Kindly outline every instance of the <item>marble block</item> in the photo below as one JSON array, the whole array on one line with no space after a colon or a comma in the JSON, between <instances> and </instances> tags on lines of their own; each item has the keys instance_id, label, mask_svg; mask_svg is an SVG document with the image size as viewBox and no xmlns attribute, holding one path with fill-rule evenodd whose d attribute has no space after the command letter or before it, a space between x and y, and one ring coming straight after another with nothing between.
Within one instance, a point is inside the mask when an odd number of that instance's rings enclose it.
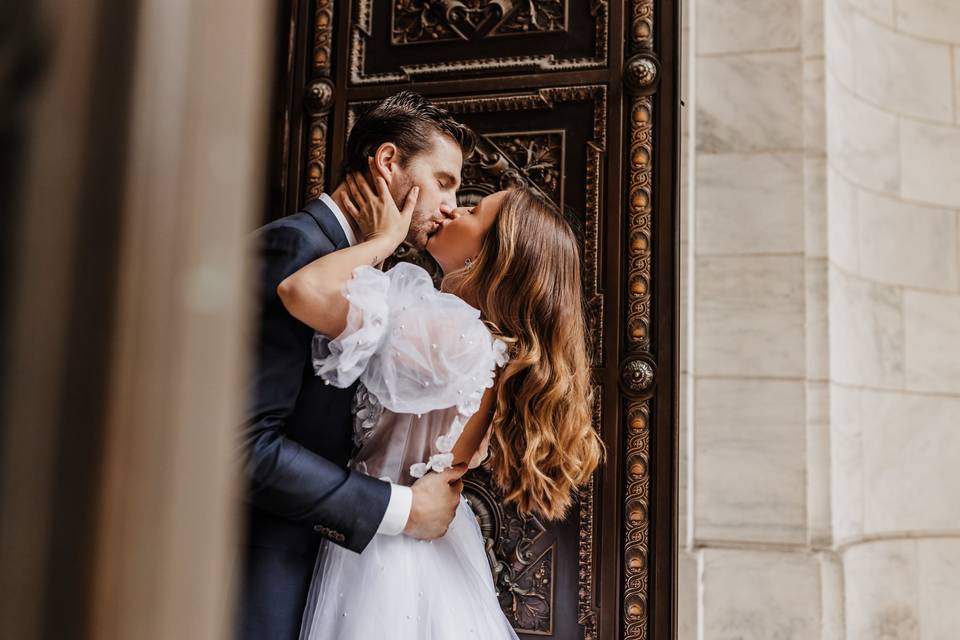
<instances>
[{"instance_id":1,"label":"marble block","mask_svg":"<svg viewBox=\"0 0 960 640\"><path fill-rule=\"evenodd\" d=\"M832 521L830 488L831 470L829 408L828 384L824 382L806 382L806 491L808 543L820 547L830 545L832 541Z\"/></svg>"},{"instance_id":2,"label":"marble block","mask_svg":"<svg viewBox=\"0 0 960 640\"><path fill-rule=\"evenodd\" d=\"M797 153L775 154L700 154L697 159L696 178L697 201L696 220L696 254L797 253L803 251L803 191L804 179L802 154Z\"/></svg>"},{"instance_id":3,"label":"marble block","mask_svg":"<svg viewBox=\"0 0 960 640\"><path fill-rule=\"evenodd\" d=\"M948 42L954 44L960 44L960 4L954 0L902 0L896 3L896 20L898 30L926 38Z\"/></svg>"},{"instance_id":4,"label":"marble block","mask_svg":"<svg viewBox=\"0 0 960 640\"><path fill-rule=\"evenodd\" d=\"M825 552L817 554L820 564L821 604L822 611L820 640L845 640L844 617L844 590L843 565L839 556L834 552Z\"/></svg>"},{"instance_id":5,"label":"marble block","mask_svg":"<svg viewBox=\"0 0 960 640\"><path fill-rule=\"evenodd\" d=\"M960 467L957 463L960 450L960 429L957 424L960 413L960 397L863 390L861 394L864 490L864 529L867 534L892 534L911 531L933 531L956 532L960 527Z\"/></svg>"},{"instance_id":6,"label":"marble block","mask_svg":"<svg viewBox=\"0 0 960 640\"><path fill-rule=\"evenodd\" d=\"M848 0L851 6L859 12L868 16L874 20L890 25L894 24L894 0Z\"/></svg>"},{"instance_id":7,"label":"marble block","mask_svg":"<svg viewBox=\"0 0 960 640\"><path fill-rule=\"evenodd\" d=\"M901 123L902 182L901 193L906 198L936 205L956 208L960 206L960 126L941 126L911 121L904 119Z\"/></svg>"},{"instance_id":8,"label":"marble block","mask_svg":"<svg viewBox=\"0 0 960 640\"><path fill-rule=\"evenodd\" d=\"M862 433L861 423L860 390L837 384L830 384L830 397L831 510L834 542L839 543L862 535L864 504Z\"/></svg>"},{"instance_id":9,"label":"marble block","mask_svg":"<svg viewBox=\"0 0 960 640\"><path fill-rule=\"evenodd\" d=\"M724 540L799 543L806 543L806 440L804 382L798 380L724 379L699 378L695 384L695 423L693 436L694 540Z\"/></svg>"},{"instance_id":10,"label":"marble block","mask_svg":"<svg viewBox=\"0 0 960 640\"><path fill-rule=\"evenodd\" d=\"M825 0L825 22L824 26L825 50L830 53L826 57L827 75L832 77L848 88L854 87L855 83L854 57L853 53L854 31L853 23L855 15L852 8L846 0Z\"/></svg>"},{"instance_id":11,"label":"marble block","mask_svg":"<svg viewBox=\"0 0 960 640\"><path fill-rule=\"evenodd\" d=\"M826 119L825 96L826 89L825 78L825 63L823 57L804 58L804 147L808 155L822 155L826 153Z\"/></svg>"},{"instance_id":12,"label":"marble block","mask_svg":"<svg viewBox=\"0 0 960 640\"><path fill-rule=\"evenodd\" d=\"M856 273L859 268L859 251L857 213L858 190L845 177L835 170L827 169L827 210L826 215L828 252L830 261L849 272Z\"/></svg>"},{"instance_id":13,"label":"marble block","mask_svg":"<svg viewBox=\"0 0 960 640\"><path fill-rule=\"evenodd\" d=\"M828 158L831 166L855 184L871 189L896 195L900 187L900 131L898 117L894 114L880 109L858 98L828 74L827 83L827 134Z\"/></svg>"},{"instance_id":14,"label":"marble block","mask_svg":"<svg viewBox=\"0 0 960 640\"><path fill-rule=\"evenodd\" d=\"M956 638L960 625L960 609L957 605L960 601L960 537L938 539L922 539L917 541L920 624L924 640L949 640Z\"/></svg>"},{"instance_id":15,"label":"marble block","mask_svg":"<svg viewBox=\"0 0 960 640\"><path fill-rule=\"evenodd\" d=\"M806 298L805 310L806 320L805 344L806 350L806 376L808 380L826 380L829 375L829 323L828 310L829 306L828 289L828 262L821 258L807 258L805 262L805 276Z\"/></svg>"},{"instance_id":16,"label":"marble block","mask_svg":"<svg viewBox=\"0 0 960 640\"><path fill-rule=\"evenodd\" d=\"M856 87L857 94L896 113L947 123L953 122L953 96L950 46L931 42L900 34L858 14L854 19L854 48Z\"/></svg>"},{"instance_id":17,"label":"marble block","mask_svg":"<svg viewBox=\"0 0 960 640\"><path fill-rule=\"evenodd\" d=\"M697 640L698 620L699 564L698 553L682 549L678 552L677 597L677 631L676 640Z\"/></svg>"},{"instance_id":18,"label":"marble block","mask_svg":"<svg viewBox=\"0 0 960 640\"><path fill-rule=\"evenodd\" d=\"M858 196L859 273L865 278L888 283L927 289L957 291L960 281L958 273L958 241L957 216L954 211L911 204L896 199L861 191Z\"/></svg>"},{"instance_id":19,"label":"marble block","mask_svg":"<svg viewBox=\"0 0 960 640\"><path fill-rule=\"evenodd\" d=\"M816 558L806 553L704 549L703 553L702 582L702 612L703 638L714 640L808 640L819 637L820 615L820 591L819 568Z\"/></svg>"},{"instance_id":20,"label":"marble block","mask_svg":"<svg viewBox=\"0 0 960 640\"><path fill-rule=\"evenodd\" d=\"M917 588L916 544L914 540L894 540L857 544L846 550L843 556L846 605L846 640L876 640L888 638L892 640L922 640L920 633L920 615Z\"/></svg>"},{"instance_id":21,"label":"marble block","mask_svg":"<svg viewBox=\"0 0 960 640\"><path fill-rule=\"evenodd\" d=\"M956 124L960 124L960 47L954 47L954 60L953 64L954 74L953 82L954 90L954 120Z\"/></svg>"},{"instance_id":22,"label":"marble block","mask_svg":"<svg viewBox=\"0 0 960 640\"><path fill-rule=\"evenodd\" d=\"M921 391L960 394L960 296L916 291L905 291L904 299L906 385L908 389Z\"/></svg>"},{"instance_id":23,"label":"marble block","mask_svg":"<svg viewBox=\"0 0 960 640\"><path fill-rule=\"evenodd\" d=\"M695 265L693 321L694 340L693 345L694 369L698 375L764 376L796 378L805 374L804 320L804 257L798 256L697 256Z\"/></svg>"},{"instance_id":24,"label":"marble block","mask_svg":"<svg viewBox=\"0 0 960 640\"><path fill-rule=\"evenodd\" d=\"M701 153L724 153L801 150L803 145L802 98L802 58L799 51L741 54L713 57L698 57L695 77L696 87L696 148Z\"/></svg>"},{"instance_id":25,"label":"marble block","mask_svg":"<svg viewBox=\"0 0 960 640\"><path fill-rule=\"evenodd\" d=\"M832 268L829 275L830 367L832 379L849 384L895 389L904 388L904 341L902 291L899 287L867 281Z\"/></svg>"},{"instance_id":26,"label":"marble block","mask_svg":"<svg viewBox=\"0 0 960 640\"><path fill-rule=\"evenodd\" d=\"M696 0L694 7L696 14L696 24L697 54L707 54L799 48L801 44L801 0Z\"/></svg>"},{"instance_id":27,"label":"marble block","mask_svg":"<svg viewBox=\"0 0 960 640\"><path fill-rule=\"evenodd\" d=\"M824 0L802 0L802 49L805 57L822 56L824 52Z\"/></svg>"},{"instance_id":28,"label":"marble block","mask_svg":"<svg viewBox=\"0 0 960 640\"><path fill-rule=\"evenodd\" d=\"M804 253L809 258L827 257L827 163L825 157L807 155L804 159Z\"/></svg>"}]
</instances>

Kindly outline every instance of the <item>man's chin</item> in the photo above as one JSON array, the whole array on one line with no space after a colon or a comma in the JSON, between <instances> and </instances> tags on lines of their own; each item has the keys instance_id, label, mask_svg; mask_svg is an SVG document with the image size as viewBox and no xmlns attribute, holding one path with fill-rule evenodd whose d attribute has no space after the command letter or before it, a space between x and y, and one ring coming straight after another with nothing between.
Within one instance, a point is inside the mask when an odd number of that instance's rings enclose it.
<instances>
[{"instance_id":1,"label":"man's chin","mask_svg":"<svg viewBox=\"0 0 960 640\"><path fill-rule=\"evenodd\" d=\"M429 240L431 236L424 234L422 234L415 237L409 238L407 239L407 243L415 249L421 252L425 251Z\"/></svg>"}]
</instances>

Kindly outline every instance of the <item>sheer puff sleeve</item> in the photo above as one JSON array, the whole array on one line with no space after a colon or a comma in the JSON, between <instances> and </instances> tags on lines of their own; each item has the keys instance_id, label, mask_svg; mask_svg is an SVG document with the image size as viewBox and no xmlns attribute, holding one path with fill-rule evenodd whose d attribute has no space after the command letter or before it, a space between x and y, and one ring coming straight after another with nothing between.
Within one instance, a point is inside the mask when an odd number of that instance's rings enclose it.
<instances>
[{"instance_id":1,"label":"sheer puff sleeve","mask_svg":"<svg viewBox=\"0 0 960 640\"><path fill-rule=\"evenodd\" d=\"M316 373L335 386L346 387L358 379L382 406L396 413L420 414L456 406L460 418L469 418L478 408L483 391L492 384L496 367L506 363L506 348L503 342L495 339L480 318L479 311L456 296L437 291L428 273L420 267L407 263L400 263L385 273L367 265L355 269L343 292L349 303L347 326L340 335L329 341L317 334L314 339L314 365ZM467 420L459 418L448 433L438 438L437 450L448 454Z\"/></svg>"}]
</instances>

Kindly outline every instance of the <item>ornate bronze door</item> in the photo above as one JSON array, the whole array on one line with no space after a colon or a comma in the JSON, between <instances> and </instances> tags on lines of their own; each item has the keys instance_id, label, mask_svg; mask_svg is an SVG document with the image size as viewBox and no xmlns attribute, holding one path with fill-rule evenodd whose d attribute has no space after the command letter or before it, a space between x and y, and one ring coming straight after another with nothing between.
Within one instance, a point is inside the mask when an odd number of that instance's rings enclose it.
<instances>
[{"instance_id":1,"label":"ornate bronze door","mask_svg":"<svg viewBox=\"0 0 960 640\"><path fill-rule=\"evenodd\" d=\"M595 422L608 448L608 459L565 522L547 523L505 507L481 471L468 479L466 491L484 529L501 604L521 636L545 636L558 639L623 638L660 640L674 636L675 464L677 377L677 216L678 8L664 0L295 0L286 0L279 14L278 67L268 217L288 214L336 183L345 138L356 116L369 103L408 87L445 106L482 135L478 150L465 161L461 201L471 201L514 183L528 184L573 215L583 236L583 272L594 346Z\"/></svg>"}]
</instances>

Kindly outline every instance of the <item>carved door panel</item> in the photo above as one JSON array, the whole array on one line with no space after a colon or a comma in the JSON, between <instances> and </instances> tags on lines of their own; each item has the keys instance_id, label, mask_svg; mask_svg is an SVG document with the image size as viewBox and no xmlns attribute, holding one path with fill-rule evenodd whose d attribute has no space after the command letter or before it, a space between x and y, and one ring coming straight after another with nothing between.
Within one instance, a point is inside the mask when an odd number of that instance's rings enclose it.
<instances>
[{"instance_id":1,"label":"carved door panel","mask_svg":"<svg viewBox=\"0 0 960 640\"><path fill-rule=\"evenodd\" d=\"M410 88L443 105L481 135L477 151L465 161L460 201L466 203L513 184L528 184L566 211L582 237L584 286L594 347L593 371L597 394L594 421L607 446L608 458L565 521L554 524L520 514L504 503L481 469L467 478L465 492L481 523L502 607L522 637L666 639L674 635L676 348L677 241L676 195L678 14L673 3L655 0L400 0L286 0L278 19L278 67L267 218L291 213L336 183L346 137L358 114L370 104L401 89ZM396 257L429 265L429 259L401 250Z\"/></svg>"}]
</instances>

